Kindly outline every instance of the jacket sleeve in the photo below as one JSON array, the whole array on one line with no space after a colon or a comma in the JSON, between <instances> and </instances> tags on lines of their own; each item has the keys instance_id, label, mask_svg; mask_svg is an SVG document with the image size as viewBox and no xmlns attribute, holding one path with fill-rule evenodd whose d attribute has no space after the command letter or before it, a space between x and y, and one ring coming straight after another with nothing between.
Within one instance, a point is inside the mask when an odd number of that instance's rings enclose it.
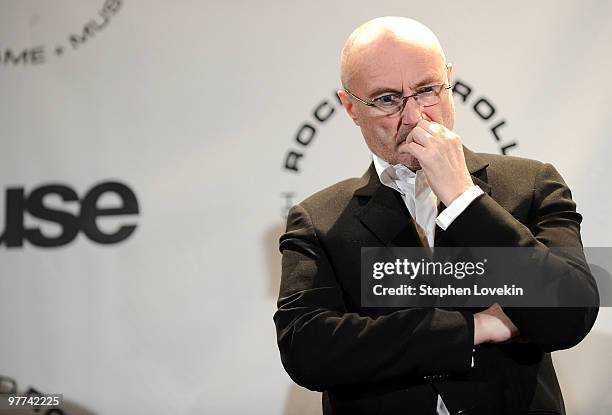
<instances>
[{"instance_id":1,"label":"jacket sleeve","mask_svg":"<svg viewBox=\"0 0 612 415\"><path fill-rule=\"evenodd\" d=\"M531 247L544 274L562 279L566 285L573 287L589 307L563 307L503 308L524 337L548 352L572 347L580 342L588 333L594 324L598 312L599 296L596 284L584 256L580 234L580 224L582 217L578 214L569 189L556 169L551 164L543 164L534 181L532 203L527 224L522 224L486 193L477 199L447 228L447 235L455 246Z\"/></svg>"},{"instance_id":2,"label":"jacket sleeve","mask_svg":"<svg viewBox=\"0 0 612 415\"><path fill-rule=\"evenodd\" d=\"M277 311L274 316L281 359L286 371L296 383L313 390L323 390L347 387L371 387L388 382L407 385L444 374L467 372L470 367L473 345L473 315L469 312L434 309L405 309L374 318L347 311L342 292L325 250L321 244L307 211L299 204L289 211L287 230L280 240L280 249L282 253L282 277Z\"/></svg>"}]
</instances>

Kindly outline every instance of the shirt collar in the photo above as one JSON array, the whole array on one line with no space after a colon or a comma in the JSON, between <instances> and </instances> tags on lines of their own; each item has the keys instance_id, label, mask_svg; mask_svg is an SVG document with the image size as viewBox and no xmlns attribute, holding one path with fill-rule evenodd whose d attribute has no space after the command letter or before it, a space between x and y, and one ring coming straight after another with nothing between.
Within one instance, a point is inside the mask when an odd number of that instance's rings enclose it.
<instances>
[{"instance_id":1,"label":"shirt collar","mask_svg":"<svg viewBox=\"0 0 612 415\"><path fill-rule=\"evenodd\" d=\"M406 180L413 183L416 178L416 173L412 171L402 164L398 164L392 165L375 154L372 153L373 162L377 173L382 184L395 188L394 183L399 180Z\"/></svg>"}]
</instances>

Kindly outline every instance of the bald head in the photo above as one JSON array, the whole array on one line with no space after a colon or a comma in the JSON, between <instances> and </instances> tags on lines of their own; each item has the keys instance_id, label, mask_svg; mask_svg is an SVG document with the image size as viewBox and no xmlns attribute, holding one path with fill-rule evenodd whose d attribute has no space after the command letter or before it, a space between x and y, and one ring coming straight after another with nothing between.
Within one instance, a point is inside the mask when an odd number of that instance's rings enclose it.
<instances>
[{"instance_id":1,"label":"bald head","mask_svg":"<svg viewBox=\"0 0 612 415\"><path fill-rule=\"evenodd\" d=\"M408 18L390 16L373 19L363 24L353 31L347 40L342 50L341 57L341 82L347 88L351 88L350 84L354 77L357 76L363 63L370 59L376 59L378 51L384 51L384 46L394 42L401 43L405 46L421 50L440 57L442 62L446 62L443 50L435 34L427 27L421 23Z\"/></svg>"}]
</instances>

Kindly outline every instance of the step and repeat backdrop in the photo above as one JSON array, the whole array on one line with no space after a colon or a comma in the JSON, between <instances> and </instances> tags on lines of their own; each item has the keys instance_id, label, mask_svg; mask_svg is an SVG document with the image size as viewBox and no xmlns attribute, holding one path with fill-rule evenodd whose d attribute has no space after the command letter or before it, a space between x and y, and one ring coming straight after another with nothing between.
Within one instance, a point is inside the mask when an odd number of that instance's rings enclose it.
<instances>
[{"instance_id":1,"label":"step and repeat backdrop","mask_svg":"<svg viewBox=\"0 0 612 415\"><path fill-rule=\"evenodd\" d=\"M597 0L528 2L444 1L335 1L283 2L279 1L7 0L0 1L0 390L24 393L63 393L67 414L320 414L320 395L295 386L281 367L272 319L280 276L280 258L277 247L287 209L316 190L348 177L361 176L370 160L359 131L343 111L335 95L339 82L339 52L348 34L362 22L382 15L402 15L422 21L437 33L455 70L456 130L472 150L534 158L554 164L568 182L582 215L584 246L612 246L612 200L608 182L612 150L610 127L612 3ZM612 313L603 308L592 334L576 348L553 354L569 413L608 414L612 411L611 385Z\"/></svg>"}]
</instances>

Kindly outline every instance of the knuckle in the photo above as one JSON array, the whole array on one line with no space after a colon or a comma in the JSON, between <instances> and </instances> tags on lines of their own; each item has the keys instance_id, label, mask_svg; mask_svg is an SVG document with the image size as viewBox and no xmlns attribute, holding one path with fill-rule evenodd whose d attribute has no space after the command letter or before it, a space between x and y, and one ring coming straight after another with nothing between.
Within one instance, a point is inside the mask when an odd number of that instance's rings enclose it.
<instances>
[{"instance_id":1,"label":"knuckle","mask_svg":"<svg viewBox=\"0 0 612 415\"><path fill-rule=\"evenodd\" d=\"M462 142L461 138L458 134L451 132L450 131L448 135L450 139L450 140L455 143L460 143Z\"/></svg>"}]
</instances>

